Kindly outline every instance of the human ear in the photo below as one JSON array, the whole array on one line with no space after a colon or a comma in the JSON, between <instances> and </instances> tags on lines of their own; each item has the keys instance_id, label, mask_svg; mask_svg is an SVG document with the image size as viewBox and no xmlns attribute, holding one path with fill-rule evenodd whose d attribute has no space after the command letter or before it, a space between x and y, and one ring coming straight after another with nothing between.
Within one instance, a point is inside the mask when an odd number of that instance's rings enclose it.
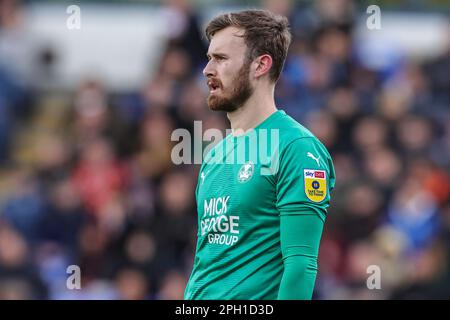
<instances>
[{"instance_id":1,"label":"human ear","mask_svg":"<svg viewBox=\"0 0 450 320\"><path fill-rule=\"evenodd\" d=\"M255 77L258 78L264 75L269 73L271 66L272 68L273 61L271 56L267 54L264 54L256 59L255 62L256 64Z\"/></svg>"}]
</instances>

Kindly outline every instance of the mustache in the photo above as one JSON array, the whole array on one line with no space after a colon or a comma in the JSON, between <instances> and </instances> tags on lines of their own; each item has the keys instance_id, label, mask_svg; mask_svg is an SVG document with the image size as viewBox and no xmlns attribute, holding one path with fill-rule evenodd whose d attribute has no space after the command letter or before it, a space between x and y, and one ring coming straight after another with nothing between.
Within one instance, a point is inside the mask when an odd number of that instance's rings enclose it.
<instances>
[{"instance_id":1,"label":"mustache","mask_svg":"<svg viewBox=\"0 0 450 320\"><path fill-rule=\"evenodd\" d=\"M210 87L214 86L215 87L221 87L222 85L221 81L218 79L211 78L207 81L207 85Z\"/></svg>"}]
</instances>

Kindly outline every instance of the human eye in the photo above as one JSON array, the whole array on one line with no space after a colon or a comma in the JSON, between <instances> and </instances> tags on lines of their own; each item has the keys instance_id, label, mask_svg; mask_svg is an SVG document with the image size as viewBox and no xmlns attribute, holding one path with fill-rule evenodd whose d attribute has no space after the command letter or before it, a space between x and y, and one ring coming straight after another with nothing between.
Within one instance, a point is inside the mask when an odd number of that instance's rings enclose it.
<instances>
[{"instance_id":1,"label":"human eye","mask_svg":"<svg viewBox=\"0 0 450 320\"><path fill-rule=\"evenodd\" d=\"M213 59L218 62L220 62L225 60L228 58L225 55L221 54L213 54L211 59Z\"/></svg>"}]
</instances>

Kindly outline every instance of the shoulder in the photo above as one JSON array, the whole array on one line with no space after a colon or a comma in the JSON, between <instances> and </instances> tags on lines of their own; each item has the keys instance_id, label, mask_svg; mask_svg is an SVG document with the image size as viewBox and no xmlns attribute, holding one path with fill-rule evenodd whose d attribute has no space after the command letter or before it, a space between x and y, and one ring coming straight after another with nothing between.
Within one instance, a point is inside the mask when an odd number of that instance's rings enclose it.
<instances>
[{"instance_id":1,"label":"shoulder","mask_svg":"<svg viewBox=\"0 0 450 320\"><path fill-rule=\"evenodd\" d=\"M288 151L300 152L310 148L317 150L325 154L329 157L328 152L326 148L318 138L307 128L298 122L288 115L284 113L284 116L280 118L280 120L277 125L279 132L279 137L280 149L281 153ZM313 150L307 150L308 152Z\"/></svg>"},{"instance_id":2,"label":"shoulder","mask_svg":"<svg viewBox=\"0 0 450 320\"><path fill-rule=\"evenodd\" d=\"M286 115L286 117L280 125L279 130L280 167L289 171L299 169L325 170L329 178L333 180L335 175L332 159L327 149L323 144L312 132L289 116Z\"/></svg>"}]
</instances>

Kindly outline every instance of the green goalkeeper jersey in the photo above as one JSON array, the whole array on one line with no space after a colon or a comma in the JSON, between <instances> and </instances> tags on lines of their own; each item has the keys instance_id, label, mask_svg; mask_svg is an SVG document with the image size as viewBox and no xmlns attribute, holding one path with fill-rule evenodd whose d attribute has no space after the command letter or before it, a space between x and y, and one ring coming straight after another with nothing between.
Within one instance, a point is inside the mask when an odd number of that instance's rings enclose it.
<instances>
[{"instance_id":1,"label":"green goalkeeper jersey","mask_svg":"<svg viewBox=\"0 0 450 320\"><path fill-rule=\"evenodd\" d=\"M278 110L252 130L241 136L228 135L207 153L200 170L195 194L198 214L198 227L196 251L192 272L185 290L185 299L273 299L290 297L289 293L280 293L280 290L297 291L299 296L310 298L317 268L316 264L318 247L322 229L316 222L310 226L308 220L287 220L306 217L323 224L330 199L330 191L334 188L335 174L331 158L327 150L315 136L283 111ZM315 257L307 267L311 270L309 278L301 278L299 286L293 282L294 289L288 289L290 284L283 285L281 281L296 278L293 273L286 275L287 258ZM293 263L292 272L300 268ZM301 287L305 281L309 283L306 287Z\"/></svg>"}]
</instances>

